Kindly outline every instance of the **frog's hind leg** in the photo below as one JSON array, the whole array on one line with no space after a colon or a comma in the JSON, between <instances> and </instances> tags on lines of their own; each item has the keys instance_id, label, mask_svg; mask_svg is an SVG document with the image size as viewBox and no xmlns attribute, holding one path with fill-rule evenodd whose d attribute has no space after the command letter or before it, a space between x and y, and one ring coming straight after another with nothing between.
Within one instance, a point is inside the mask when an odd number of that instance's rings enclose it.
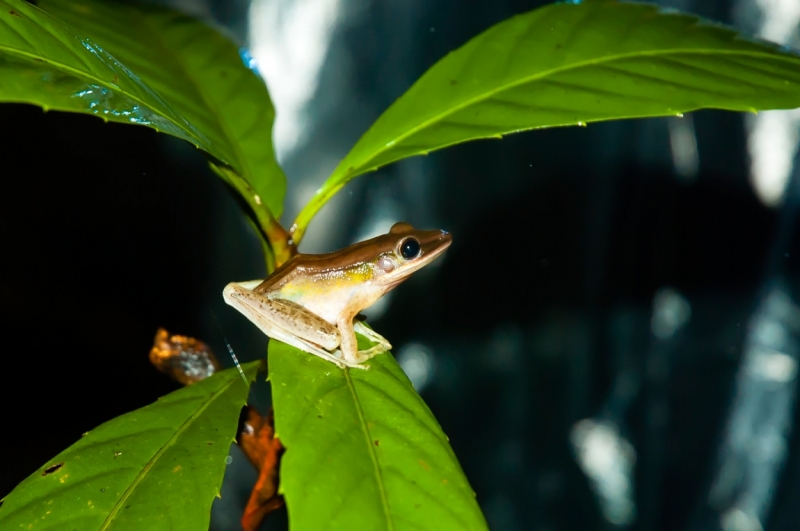
<instances>
[{"instance_id":1,"label":"frog's hind leg","mask_svg":"<svg viewBox=\"0 0 800 531\"><path fill-rule=\"evenodd\" d=\"M329 352L340 345L339 331L336 327L294 302L281 299L271 299L235 284L228 284L223 293L224 300L243 314L269 337L283 342L342 367L351 365L346 361Z\"/></svg>"},{"instance_id":2,"label":"frog's hind leg","mask_svg":"<svg viewBox=\"0 0 800 531\"><path fill-rule=\"evenodd\" d=\"M303 351L317 356L342 368L349 366L341 359L336 357L335 353L331 353L303 339L285 332L279 328L275 328L267 334L271 339L280 341Z\"/></svg>"},{"instance_id":3,"label":"frog's hind leg","mask_svg":"<svg viewBox=\"0 0 800 531\"><path fill-rule=\"evenodd\" d=\"M270 337L284 342L334 363L343 368L347 367L364 369L369 367L350 360L343 356L341 350L336 347L341 347L341 337L338 328L312 313L300 305L291 301L283 299L268 299L272 306L279 308L275 321L286 322L286 330L281 324ZM317 346L317 342L322 348Z\"/></svg>"}]
</instances>

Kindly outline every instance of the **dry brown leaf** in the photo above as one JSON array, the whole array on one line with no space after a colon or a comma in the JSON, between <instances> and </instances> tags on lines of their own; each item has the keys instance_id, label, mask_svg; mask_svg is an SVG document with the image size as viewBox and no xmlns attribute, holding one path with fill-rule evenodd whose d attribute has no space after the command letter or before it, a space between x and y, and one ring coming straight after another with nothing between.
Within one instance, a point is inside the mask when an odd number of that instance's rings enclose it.
<instances>
[{"instance_id":1,"label":"dry brown leaf","mask_svg":"<svg viewBox=\"0 0 800 531\"><path fill-rule=\"evenodd\" d=\"M259 472L259 477L251 493L241 521L244 531L256 531L262 522L266 515L284 505L283 497L278 494L279 470L279 462L283 448L278 438L274 437L274 429L273 414L271 408L268 416L263 416L253 407L248 405L245 420L238 438L238 444L248 459Z\"/></svg>"},{"instance_id":2,"label":"dry brown leaf","mask_svg":"<svg viewBox=\"0 0 800 531\"><path fill-rule=\"evenodd\" d=\"M180 383L186 385L202 380L219 370L220 366L209 346L203 342L191 337L179 335L170 335L165 328L159 328L154 339L154 343L150 353L150 361L161 371L169 375Z\"/></svg>"}]
</instances>

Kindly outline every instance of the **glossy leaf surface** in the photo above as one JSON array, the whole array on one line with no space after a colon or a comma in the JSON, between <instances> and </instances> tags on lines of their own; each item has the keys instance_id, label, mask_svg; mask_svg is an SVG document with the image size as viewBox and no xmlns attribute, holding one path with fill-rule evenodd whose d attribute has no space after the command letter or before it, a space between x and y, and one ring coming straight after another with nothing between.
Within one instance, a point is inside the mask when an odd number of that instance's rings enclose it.
<instances>
[{"instance_id":1,"label":"glossy leaf surface","mask_svg":"<svg viewBox=\"0 0 800 531\"><path fill-rule=\"evenodd\" d=\"M579 4L563 3L551 5L502 21L436 63L372 125L343 160L300 215L296 241L318 209L350 179L394 161L474 139L489 138L535 128L584 124L614 119L673 115L704 108L746 111L799 107L800 103L800 56L769 43L743 38L733 30L685 15L662 12L655 6L603 0L589 0Z\"/></svg>"},{"instance_id":2,"label":"glossy leaf surface","mask_svg":"<svg viewBox=\"0 0 800 531\"><path fill-rule=\"evenodd\" d=\"M0 530L110 530L191 530L208 529L212 501L219 493L230 445L235 435L240 410L245 403L249 389L236 369L229 369L167 395L151 405L113 419L88 433L72 446L49 461L8 495L0 508ZM251 382L254 378L261 362L253 362L242 366Z\"/></svg>"},{"instance_id":3,"label":"glossy leaf surface","mask_svg":"<svg viewBox=\"0 0 800 531\"><path fill-rule=\"evenodd\" d=\"M281 462L281 491L285 497L292 529L335 530L369 529L375 531L433 529L486 530L486 524L473 493L445 436L433 415L390 354L379 355L369 362L370 370L340 369L332 364L276 341L269 341L269 376L272 386L276 433L286 449Z\"/></svg>"},{"instance_id":4,"label":"glossy leaf surface","mask_svg":"<svg viewBox=\"0 0 800 531\"><path fill-rule=\"evenodd\" d=\"M245 197L251 205L266 204L276 218L280 214L285 187L285 179L274 158L271 135L274 113L264 82L242 62L240 49L217 31L201 22L176 12L144 6L131 7L116 3L112 5L86 0L41 0L38 8L20 0L0 0L0 101L30 103L49 109L93 114L111 121L146 125L191 142L243 177L260 198Z\"/></svg>"}]
</instances>

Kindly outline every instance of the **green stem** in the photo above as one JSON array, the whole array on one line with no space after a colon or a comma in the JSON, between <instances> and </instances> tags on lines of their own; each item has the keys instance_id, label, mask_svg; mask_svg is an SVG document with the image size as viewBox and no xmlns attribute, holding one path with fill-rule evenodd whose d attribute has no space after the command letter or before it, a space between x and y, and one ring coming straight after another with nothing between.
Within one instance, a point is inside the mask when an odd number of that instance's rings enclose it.
<instances>
[{"instance_id":1,"label":"green stem","mask_svg":"<svg viewBox=\"0 0 800 531\"><path fill-rule=\"evenodd\" d=\"M329 184L334 178L330 178L315 194L309 202L304 207L298 215L291 227L289 231L292 241L295 246L299 245L304 235L309 224L313 218L318 212L346 183L346 181L337 183L333 185Z\"/></svg>"},{"instance_id":2,"label":"green stem","mask_svg":"<svg viewBox=\"0 0 800 531\"><path fill-rule=\"evenodd\" d=\"M268 274L287 261L296 253L296 246L293 242L288 231L276 220L267 206L263 204L260 198L245 179L232 170L210 162L211 169L232 186L247 203L255 217L253 222L261 238L264 251L266 265Z\"/></svg>"}]
</instances>

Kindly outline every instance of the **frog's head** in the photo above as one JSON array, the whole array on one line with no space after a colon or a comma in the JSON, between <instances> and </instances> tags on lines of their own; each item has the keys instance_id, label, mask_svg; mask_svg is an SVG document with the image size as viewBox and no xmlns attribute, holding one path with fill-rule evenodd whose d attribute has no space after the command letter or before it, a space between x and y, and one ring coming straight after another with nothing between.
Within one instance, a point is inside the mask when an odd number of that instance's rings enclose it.
<instances>
[{"instance_id":1,"label":"frog's head","mask_svg":"<svg viewBox=\"0 0 800 531\"><path fill-rule=\"evenodd\" d=\"M393 225L388 234L379 237L382 244L382 252L377 256L374 267L373 283L391 289L404 280L413 273L431 262L445 251L452 242L452 237L448 232L441 230L417 230L408 223L400 222Z\"/></svg>"}]
</instances>

